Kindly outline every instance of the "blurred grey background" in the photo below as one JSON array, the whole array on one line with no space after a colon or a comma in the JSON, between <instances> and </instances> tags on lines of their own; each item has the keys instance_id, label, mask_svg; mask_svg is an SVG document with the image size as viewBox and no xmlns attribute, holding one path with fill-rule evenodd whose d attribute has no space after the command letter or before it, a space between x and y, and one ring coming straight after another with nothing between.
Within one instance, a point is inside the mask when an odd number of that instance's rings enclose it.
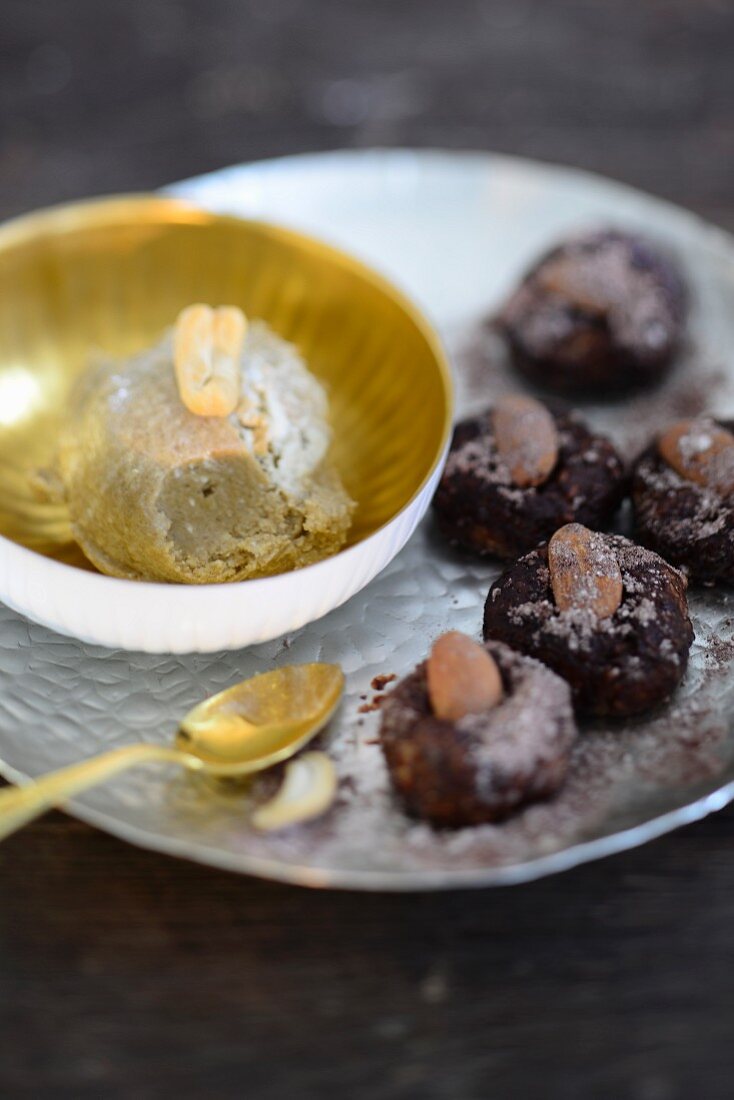
<instances>
[{"instance_id":1,"label":"blurred grey background","mask_svg":"<svg viewBox=\"0 0 734 1100\"><path fill-rule=\"evenodd\" d=\"M586 167L658 193L734 228L731 166L734 161L734 4L723 0L258 0L0 0L0 216L93 193L154 188L176 179L240 161L343 146L408 145L496 150Z\"/></svg>"}]
</instances>

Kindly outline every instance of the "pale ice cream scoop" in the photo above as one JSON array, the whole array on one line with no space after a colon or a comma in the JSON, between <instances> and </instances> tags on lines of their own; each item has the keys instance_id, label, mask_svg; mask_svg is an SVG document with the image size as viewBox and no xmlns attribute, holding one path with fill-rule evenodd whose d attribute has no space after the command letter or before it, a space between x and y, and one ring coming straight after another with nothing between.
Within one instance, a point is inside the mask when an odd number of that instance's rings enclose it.
<instances>
[{"instance_id":1,"label":"pale ice cream scoop","mask_svg":"<svg viewBox=\"0 0 734 1100\"><path fill-rule=\"evenodd\" d=\"M354 506L327 455L331 439L326 392L291 345L279 338L261 321L248 325L239 361L240 390L237 408L227 416L195 415L180 399L173 364L173 341L170 333L155 347L124 363L108 363L87 372L74 391L59 454L58 470L76 538L86 555L103 572L128 578L193 583L228 581L279 573L319 560L337 551L346 541Z\"/></svg>"}]
</instances>

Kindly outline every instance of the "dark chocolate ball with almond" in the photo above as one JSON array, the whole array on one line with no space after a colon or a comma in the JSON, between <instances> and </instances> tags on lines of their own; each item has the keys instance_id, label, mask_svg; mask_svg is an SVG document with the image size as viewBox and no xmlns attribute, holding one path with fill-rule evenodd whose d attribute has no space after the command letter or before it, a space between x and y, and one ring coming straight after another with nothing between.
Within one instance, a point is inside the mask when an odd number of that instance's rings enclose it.
<instances>
[{"instance_id":1,"label":"dark chocolate ball with almond","mask_svg":"<svg viewBox=\"0 0 734 1100\"><path fill-rule=\"evenodd\" d=\"M437 640L427 661L422 663L386 696L381 708L380 740L393 784L409 814L443 827L459 827L499 821L526 804L552 795L564 781L573 744L577 735L568 685L546 667L496 641L483 646L458 632L449 632Z\"/></svg>"},{"instance_id":2,"label":"dark chocolate ball with almond","mask_svg":"<svg viewBox=\"0 0 734 1100\"><path fill-rule=\"evenodd\" d=\"M709 583L717 581L734 582L734 421L705 416L694 419L679 421L664 430L640 457L634 468L632 479L632 499L636 532L641 541L671 562L684 568L690 577Z\"/></svg>"},{"instance_id":3,"label":"dark chocolate ball with almond","mask_svg":"<svg viewBox=\"0 0 734 1100\"><path fill-rule=\"evenodd\" d=\"M669 367L683 339L687 301L686 285L674 262L654 244L639 235L604 228L575 237L554 248L533 265L495 319L495 325L505 337L516 369L550 391L567 394L590 395L624 391L657 381Z\"/></svg>"},{"instance_id":4,"label":"dark chocolate ball with almond","mask_svg":"<svg viewBox=\"0 0 734 1100\"><path fill-rule=\"evenodd\" d=\"M448 459L433 504L440 531L451 544L478 554L513 558L550 537L557 528L574 520L593 527L605 527L612 519L625 492L626 476L623 462L610 441L590 430L576 413L551 410L531 397L515 395L500 399L493 408L456 426Z\"/></svg>"},{"instance_id":5,"label":"dark chocolate ball with almond","mask_svg":"<svg viewBox=\"0 0 734 1100\"><path fill-rule=\"evenodd\" d=\"M685 576L655 553L619 535L602 534L573 523L559 530L548 543L519 559L490 588L484 611L484 639L498 640L544 663L569 682L577 711L585 715L622 717L642 714L669 699L686 670L693 632L688 613Z\"/></svg>"}]
</instances>

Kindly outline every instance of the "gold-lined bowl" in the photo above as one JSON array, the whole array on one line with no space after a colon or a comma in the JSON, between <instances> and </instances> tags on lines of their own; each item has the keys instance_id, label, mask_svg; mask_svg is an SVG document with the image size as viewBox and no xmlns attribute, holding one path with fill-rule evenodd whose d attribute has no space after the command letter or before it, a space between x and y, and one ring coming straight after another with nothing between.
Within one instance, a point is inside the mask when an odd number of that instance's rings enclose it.
<instances>
[{"instance_id":1,"label":"gold-lined bowl","mask_svg":"<svg viewBox=\"0 0 734 1100\"><path fill-rule=\"evenodd\" d=\"M295 232L257 222L215 215L176 200L152 196L134 196L84 202L20 218L0 228L0 600L54 629L100 644L152 651L208 651L266 640L316 619L354 594L384 567L404 544L428 505L448 442L452 403L450 373L437 338L415 307L378 275L345 254ZM310 368L328 387L334 434L333 455L357 509L347 549L316 565L275 577L214 586L163 585L113 579L96 573L74 544L65 508L44 503L35 486L35 471L52 461L70 386L96 353L125 357L153 344L185 305L200 300L238 305L298 346Z\"/></svg>"}]
</instances>

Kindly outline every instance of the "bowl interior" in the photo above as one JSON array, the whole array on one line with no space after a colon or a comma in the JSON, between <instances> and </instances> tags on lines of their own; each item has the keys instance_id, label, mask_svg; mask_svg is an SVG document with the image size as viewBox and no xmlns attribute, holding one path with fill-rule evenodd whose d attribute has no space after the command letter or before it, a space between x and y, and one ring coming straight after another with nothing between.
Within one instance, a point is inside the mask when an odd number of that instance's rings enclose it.
<instances>
[{"instance_id":1,"label":"bowl interior","mask_svg":"<svg viewBox=\"0 0 734 1100\"><path fill-rule=\"evenodd\" d=\"M36 471L52 461L70 384L95 355L128 356L155 342L182 307L195 301L236 304L298 346L312 371L329 387L334 435L334 456L349 492L359 504L349 541L354 544L382 526L412 498L438 458L448 432L451 402L449 373L438 344L418 313L382 280L359 263L321 243L270 225L210 214L176 200L145 196L87 202L18 219L0 229L0 534L41 553L83 568L92 568L74 545L64 508L44 504L35 484Z\"/></svg>"}]
</instances>

